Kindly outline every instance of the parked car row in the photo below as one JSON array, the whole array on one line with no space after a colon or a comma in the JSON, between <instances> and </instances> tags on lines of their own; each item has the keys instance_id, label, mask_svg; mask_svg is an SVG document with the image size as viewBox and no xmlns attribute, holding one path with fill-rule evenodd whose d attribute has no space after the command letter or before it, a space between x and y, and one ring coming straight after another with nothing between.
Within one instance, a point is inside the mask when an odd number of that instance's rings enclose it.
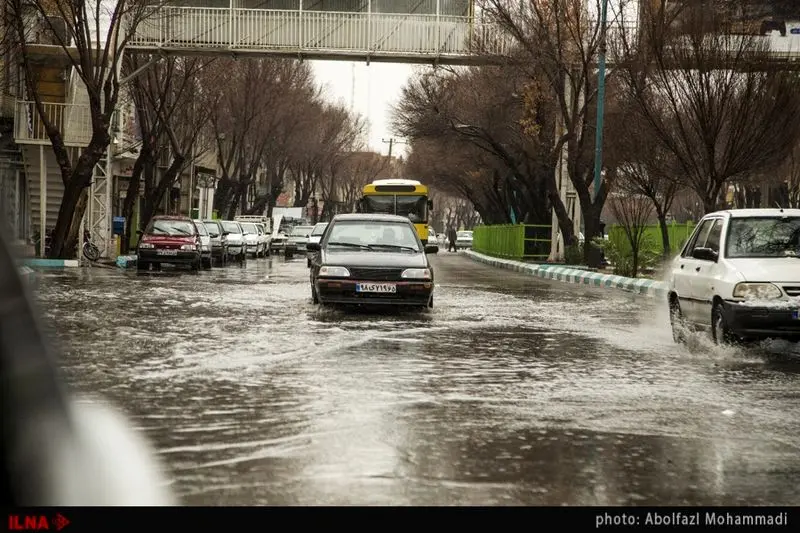
<instances>
[{"instance_id":1,"label":"parked car row","mask_svg":"<svg viewBox=\"0 0 800 533\"><path fill-rule=\"evenodd\" d=\"M251 217L260 221L244 220L196 220L183 216L158 216L153 218L144 231L139 231L140 238L137 253L137 270L160 269L162 264L185 265L196 271L226 265L232 261L243 264L248 257L258 258L271 256L271 240L266 220L259 217Z\"/></svg>"}]
</instances>

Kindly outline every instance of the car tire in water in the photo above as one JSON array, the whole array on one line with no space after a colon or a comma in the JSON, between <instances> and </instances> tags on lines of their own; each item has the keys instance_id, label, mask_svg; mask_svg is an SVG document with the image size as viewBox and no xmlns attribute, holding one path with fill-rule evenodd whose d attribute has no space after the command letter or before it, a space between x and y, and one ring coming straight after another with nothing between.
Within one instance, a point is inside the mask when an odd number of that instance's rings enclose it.
<instances>
[{"instance_id":1,"label":"car tire in water","mask_svg":"<svg viewBox=\"0 0 800 533\"><path fill-rule=\"evenodd\" d=\"M145 262L137 261L137 270L140 271L148 271L150 266L149 263Z\"/></svg>"},{"instance_id":2,"label":"car tire in water","mask_svg":"<svg viewBox=\"0 0 800 533\"><path fill-rule=\"evenodd\" d=\"M673 341L680 344L686 342L686 324L683 318L679 302L676 296L671 296L669 303L669 315Z\"/></svg>"},{"instance_id":3,"label":"car tire in water","mask_svg":"<svg viewBox=\"0 0 800 533\"><path fill-rule=\"evenodd\" d=\"M712 309L712 317L711 330L713 342L718 345L727 345L734 344L739 340L730 331L724 316L723 307L720 302L715 302Z\"/></svg>"},{"instance_id":4,"label":"car tire in water","mask_svg":"<svg viewBox=\"0 0 800 533\"><path fill-rule=\"evenodd\" d=\"M315 305L320 303L319 300L317 292L314 284L312 280L311 284L312 302Z\"/></svg>"}]
</instances>

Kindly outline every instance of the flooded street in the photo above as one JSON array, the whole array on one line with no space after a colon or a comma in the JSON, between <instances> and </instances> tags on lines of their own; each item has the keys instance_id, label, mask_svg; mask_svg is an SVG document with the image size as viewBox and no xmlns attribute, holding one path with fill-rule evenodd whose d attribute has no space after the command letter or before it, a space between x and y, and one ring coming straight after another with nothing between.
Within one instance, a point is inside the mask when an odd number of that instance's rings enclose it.
<instances>
[{"instance_id":1,"label":"flooded street","mask_svg":"<svg viewBox=\"0 0 800 533\"><path fill-rule=\"evenodd\" d=\"M41 273L37 286L40 310L62 352L64 372L74 389L103 396L124 410L156 445L181 502L194 505L376 504L381 505L647 505L795 505L799 503L800 356L787 355L788 346L718 349L698 341L691 350L672 343L664 307L623 293L540 280L475 263L464 256L443 252L436 256L436 307L429 311L371 313L324 309L312 305L305 258L250 260L245 268L231 267L194 274L183 272L144 274L99 268Z\"/></svg>"}]
</instances>

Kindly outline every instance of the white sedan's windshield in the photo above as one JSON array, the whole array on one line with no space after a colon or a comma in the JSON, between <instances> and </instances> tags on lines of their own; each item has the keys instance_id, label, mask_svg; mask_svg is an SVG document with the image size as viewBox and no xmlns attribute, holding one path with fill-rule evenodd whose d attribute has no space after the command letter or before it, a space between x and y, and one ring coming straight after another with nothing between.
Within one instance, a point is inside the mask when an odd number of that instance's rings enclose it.
<instances>
[{"instance_id":1,"label":"white sedan's windshield","mask_svg":"<svg viewBox=\"0 0 800 533\"><path fill-rule=\"evenodd\" d=\"M747 218L731 218L729 226L726 248L726 257L733 258L784 257L788 255L800 255L800 218L796 217L777 218L773 217L749 217Z\"/></svg>"}]
</instances>

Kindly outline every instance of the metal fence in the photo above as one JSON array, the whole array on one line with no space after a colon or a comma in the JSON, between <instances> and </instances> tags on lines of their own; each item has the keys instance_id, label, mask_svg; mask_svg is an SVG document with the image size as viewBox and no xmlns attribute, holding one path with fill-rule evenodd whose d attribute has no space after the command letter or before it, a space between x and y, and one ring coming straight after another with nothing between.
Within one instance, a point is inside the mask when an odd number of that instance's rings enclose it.
<instances>
[{"instance_id":1,"label":"metal fence","mask_svg":"<svg viewBox=\"0 0 800 533\"><path fill-rule=\"evenodd\" d=\"M671 251L675 252L682 247L691 235L696 225L693 221L689 221L681 224L675 223L670 223L667 225ZM650 224L645 227L644 232L644 242L646 246L659 253L663 253L663 247L661 229L658 224ZM620 225L610 225L607 229L607 234L617 233L624 239L624 228Z\"/></svg>"},{"instance_id":2,"label":"metal fence","mask_svg":"<svg viewBox=\"0 0 800 533\"><path fill-rule=\"evenodd\" d=\"M545 259L550 256L551 227L547 225L533 225L518 224L514 225L498 225L478 226L474 229L472 250L495 257L518 260L532 259L539 260Z\"/></svg>"}]
</instances>

